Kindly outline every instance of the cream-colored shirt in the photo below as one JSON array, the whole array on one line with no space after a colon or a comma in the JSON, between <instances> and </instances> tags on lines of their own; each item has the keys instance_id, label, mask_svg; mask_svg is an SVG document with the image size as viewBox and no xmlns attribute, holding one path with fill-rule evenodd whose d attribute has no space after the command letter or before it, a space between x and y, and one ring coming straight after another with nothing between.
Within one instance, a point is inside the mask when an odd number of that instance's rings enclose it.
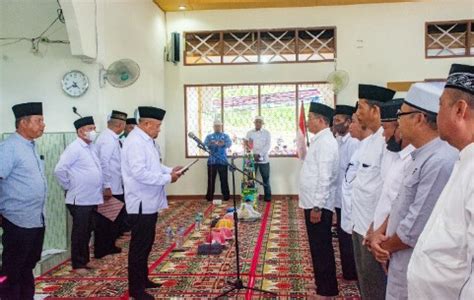
<instances>
[{"instance_id":1,"label":"cream-colored shirt","mask_svg":"<svg viewBox=\"0 0 474 300\"><path fill-rule=\"evenodd\" d=\"M474 156L474 143L471 143L461 151L449 180L440 196L434 209L415 247L409 263L407 276L408 286L408 299L474 299Z\"/></svg>"},{"instance_id":2,"label":"cream-colored shirt","mask_svg":"<svg viewBox=\"0 0 474 300\"><path fill-rule=\"evenodd\" d=\"M407 164L411 163L411 152L416 149L412 145L408 145L399 152L393 152L386 150L383 160L387 163L382 164L382 173L385 174L381 196L377 204L374 215L374 230L378 229L383 223L389 214L393 203L401 191L404 176L403 174Z\"/></svg>"}]
</instances>

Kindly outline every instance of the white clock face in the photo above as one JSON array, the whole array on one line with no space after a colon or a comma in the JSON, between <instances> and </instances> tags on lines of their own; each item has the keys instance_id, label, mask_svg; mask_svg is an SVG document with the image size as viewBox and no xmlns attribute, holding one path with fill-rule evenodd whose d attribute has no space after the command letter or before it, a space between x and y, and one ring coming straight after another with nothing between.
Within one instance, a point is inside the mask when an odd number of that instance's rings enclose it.
<instances>
[{"instance_id":1,"label":"white clock face","mask_svg":"<svg viewBox=\"0 0 474 300\"><path fill-rule=\"evenodd\" d=\"M87 91L89 84L87 76L83 73L79 71L74 70L65 74L62 80L62 87L66 94L72 97L79 97L83 95Z\"/></svg>"}]
</instances>

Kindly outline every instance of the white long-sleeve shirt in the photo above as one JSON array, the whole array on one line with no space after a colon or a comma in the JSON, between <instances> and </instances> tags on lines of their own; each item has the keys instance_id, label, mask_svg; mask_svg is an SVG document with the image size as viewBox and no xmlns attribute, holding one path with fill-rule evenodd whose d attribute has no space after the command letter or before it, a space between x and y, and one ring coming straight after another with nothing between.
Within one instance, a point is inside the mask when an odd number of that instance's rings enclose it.
<instances>
[{"instance_id":1,"label":"white long-sleeve shirt","mask_svg":"<svg viewBox=\"0 0 474 300\"><path fill-rule=\"evenodd\" d=\"M328 210L334 211L334 200L336 188L336 184L339 167L339 161L338 146L337 142L329 128L327 128L317 133L311 140L311 143L302 166L299 179L299 207L305 209L310 209L316 207L324 208Z\"/></svg>"},{"instance_id":2,"label":"white long-sleeve shirt","mask_svg":"<svg viewBox=\"0 0 474 300\"><path fill-rule=\"evenodd\" d=\"M128 136L123 145L122 152L122 171L125 193L126 210L130 214L138 214L141 203L143 214L151 214L168 207L165 190L165 186L171 182L171 175L172 169L161 164L159 154L152 138L141 129L139 127L135 127Z\"/></svg>"},{"instance_id":3,"label":"white long-sleeve shirt","mask_svg":"<svg viewBox=\"0 0 474 300\"><path fill-rule=\"evenodd\" d=\"M353 154L348 165L344 171L343 175L342 190L341 197L342 195L341 212L341 228L347 233L352 234L353 225L352 216L352 186L354 181L356 177L357 171L360 166L360 153L364 145L367 141L369 137L367 137L358 143L358 147Z\"/></svg>"},{"instance_id":4,"label":"white long-sleeve shirt","mask_svg":"<svg viewBox=\"0 0 474 300\"><path fill-rule=\"evenodd\" d=\"M253 153L260 155L261 160L254 162L262 164L269 162L269 153L271 146L271 135L269 131L263 128L258 131L254 129L249 131L246 136L247 139L251 139L253 142Z\"/></svg>"},{"instance_id":5,"label":"white long-sleeve shirt","mask_svg":"<svg viewBox=\"0 0 474 300\"><path fill-rule=\"evenodd\" d=\"M121 167L121 150L119 136L114 132L108 128L100 134L95 143L103 173L103 183L104 189L109 188L111 189L113 195L119 195L123 194Z\"/></svg>"},{"instance_id":6,"label":"white long-sleeve shirt","mask_svg":"<svg viewBox=\"0 0 474 300\"><path fill-rule=\"evenodd\" d=\"M385 150L382 166L382 170L383 182L382 191L375 210L373 222L374 224L374 230L378 229L383 223L389 214L393 203L398 196L402 188L402 184L404 176L404 171L406 167L412 160L410 154L415 149L412 145L408 145L399 152L392 152L388 150Z\"/></svg>"},{"instance_id":7,"label":"white long-sleeve shirt","mask_svg":"<svg viewBox=\"0 0 474 300\"><path fill-rule=\"evenodd\" d=\"M381 174L381 166L384 148L386 144L383 135L383 129L381 126L377 131L368 138L367 141L361 149L360 158L360 165L357 171L356 178L353 184L352 207L352 215L354 226L353 231L363 236L365 236L373 220L375 209L381 193L383 182Z\"/></svg>"},{"instance_id":8,"label":"white long-sleeve shirt","mask_svg":"<svg viewBox=\"0 0 474 300\"><path fill-rule=\"evenodd\" d=\"M335 207L340 208L342 207L342 187L345 173L352 157L354 153L359 146L360 142L356 139L351 137L349 133L344 136L338 136L336 139L338 143L339 149L339 171L337 181L337 187L335 197Z\"/></svg>"},{"instance_id":9,"label":"white long-sleeve shirt","mask_svg":"<svg viewBox=\"0 0 474 300\"><path fill-rule=\"evenodd\" d=\"M82 206L103 204L103 189L102 172L99 159L96 152L95 145L85 143L82 139L78 138L67 146L55 168L54 174L62 188L67 191L66 198L66 204L70 204Z\"/></svg>"},{"instance_id":10,"label":"white long-sleeve shirt","mask_svg":"<svg viewBox=\"0 0 474 300\"><path fill-rule=\"evenodd\" d=\"M457 299L466 300L474 298L474 159L474 143L471 143L460 152L459 159L455 164L449 180L443 190L423 231L419 237L408 266L407 278L409 299Z\"/></svg>"}]
</instances>

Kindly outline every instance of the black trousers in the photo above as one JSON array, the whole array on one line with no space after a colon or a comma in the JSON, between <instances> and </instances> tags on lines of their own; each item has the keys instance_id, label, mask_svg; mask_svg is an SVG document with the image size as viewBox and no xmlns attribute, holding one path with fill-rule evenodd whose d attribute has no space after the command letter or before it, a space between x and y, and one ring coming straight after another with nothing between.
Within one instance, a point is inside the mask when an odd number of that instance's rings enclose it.
<instances>
[{"instance_id":1,"label":"black trousers","mask_svg":"<svg viewBox=\"0 0 474 300\"><path fill-rule=\"evenodd\" d=\"M90 239L93 228L93 223L94 215L96 212L97 205L93 205L83 206L67 204L67 207L73 219L71 239L71 260L73 269L85 268L90 261L89 244Z\"/></svg>"},{"instance_id":2,"label":"black trousers","mask_svg":"<svg viewBox=\"0 0 474 300\"><path fill-rule=\"evenodd\" d=\"M310 247L311 255L313 263L313 270L317 287L317 294L321 296L336 296L339 294L336 274L336 269L334 251L332 244L332 235L331 230L333 213L327 209L322 209L321 221L316 224L310 223L310 215L311 209L304 209L305 220Z\"/></svg>"},{"instance_id":3,"label":"black trousers","mask_svg":"<svg viewBox=\"0 0 474 300\"><path fill-rule=\"evenodd\" d=\"M118 229L116 233L117 234L117 238L127 232L131 230L130 226L128 223L128 215L126 210L126 206L124 206L119 214L116 219L115 222ZM123 193L122 195L114 195L115 198L124 203L125 203L124 197Z\"/></svg>"},{"instance_id":4,"label":"black trousers","mask_svg":"<svg viewBox=\"0 0 474 300\"><path fill-rule=\"evenodd\" d=\"M15 225L5 218L3 218L3 234L2 241L3 245L2 264L2 274L7 276L6 289L0 299L17 300L29 300L33 299L35 290L34 281L33 270L37 263L41 258L41 254L44 240L45 228L23 228Z\"/></svg>"},{"instance_id":5,"label":"black trousers","mask_svg":"<svg viewBox=\"0 0 474 300\"><path fill-rule=\"evenodd\" d=\"M217 174L218 172L220 180L221 186L221 191L223 195L223 200L228 200L230 197L228 182L228 169L227 165L213 164L215 165L208 165L208 182L206 199L209 201L213 200L215 188L215 183Z\"/></svg>"},{"instance_id":6,"label":"black trousers","mask_svg":"<svg viewBox=\"0 0 474 300\"><path fill-rule=\"evenodd\" d=\"M150 214L129 214L129 220L131 227L131 237L128 261L128 275L130 296L135 297L141 295L145 290L146 283L148 280L148 257L155 239L155 229L158 216L158 213Z\"/></svg>"},{"instance_id":7,"label":"black trousers","mask_svg":"<svg viewBox=\"0 0 474 300\"><path fill-rule=\"evenodd\" d=\"M264 200L269 201L271 200L271 188L269 180L270 174L270 163L266 163L264 164L255 164L255 175L257 175L258 170L259 170L262 177L262 180L265 185L264 188Z\"/></svg>"},{"instance_id":8,"label":"black trousers","mask_svg":"<svg viewBox=\"0 0 474 300\"><path fill-rule=\"evenodd\" d=\"M341 227L341 208L335 208L337 217L337 229L341 262L343 278L347 280L357 280L357 274L354 257L353 244L352 239L352 235L345 232Z\"/></svg>"},{"instance_id":9,"label":"black trousers","mask_svg":"<svg viewBox=\"0 0 474 300\"><path fill-rule=\"evenodd\" d=\"M120 236L120 225L123 220L119 220L121 214L125 208L124 207L114 222L113 222L99 213L95 213L94 244L94 256L97 258L102 258L102 257L112 253L114 249L116 249L115 243L117 238ZM123 195L114 195L112 196L123 202Z\"/></svg>"}]
</instances>

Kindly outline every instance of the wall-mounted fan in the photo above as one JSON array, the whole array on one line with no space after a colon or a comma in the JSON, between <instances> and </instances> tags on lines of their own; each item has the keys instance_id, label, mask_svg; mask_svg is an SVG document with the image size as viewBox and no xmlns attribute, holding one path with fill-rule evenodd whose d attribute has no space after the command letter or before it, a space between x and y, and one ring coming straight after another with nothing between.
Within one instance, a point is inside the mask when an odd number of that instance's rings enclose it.
<instances>
[{"instance_id":1,"label":"wall-mounted fan","mask_svg":"<svg viewBox=\"0 0 474 300\"><path fill-rule=\"evenodd\" d=\"M140 68L138 64L134 61L129 59L121 59L111 64L107 69L101 68L99 72L99 81L100 87L104 87L106 82L110 83L112 86L116 87L121 88L129 86L135 82L139 78L140 74Z\"/></svg>"},{"instance_id":2,"label":"wall-mounted fan","mask_svg":"<svg viewBox=\"0 0 474 300\"><path fill-rule=\"evenodd\" d=\"M348 85L349 81L349 73L343 70L335 70L328 75L327 80L328 83L332 84L332 86L333 90L336 95L341 91Z\"/></svg>"}]
</instances>

